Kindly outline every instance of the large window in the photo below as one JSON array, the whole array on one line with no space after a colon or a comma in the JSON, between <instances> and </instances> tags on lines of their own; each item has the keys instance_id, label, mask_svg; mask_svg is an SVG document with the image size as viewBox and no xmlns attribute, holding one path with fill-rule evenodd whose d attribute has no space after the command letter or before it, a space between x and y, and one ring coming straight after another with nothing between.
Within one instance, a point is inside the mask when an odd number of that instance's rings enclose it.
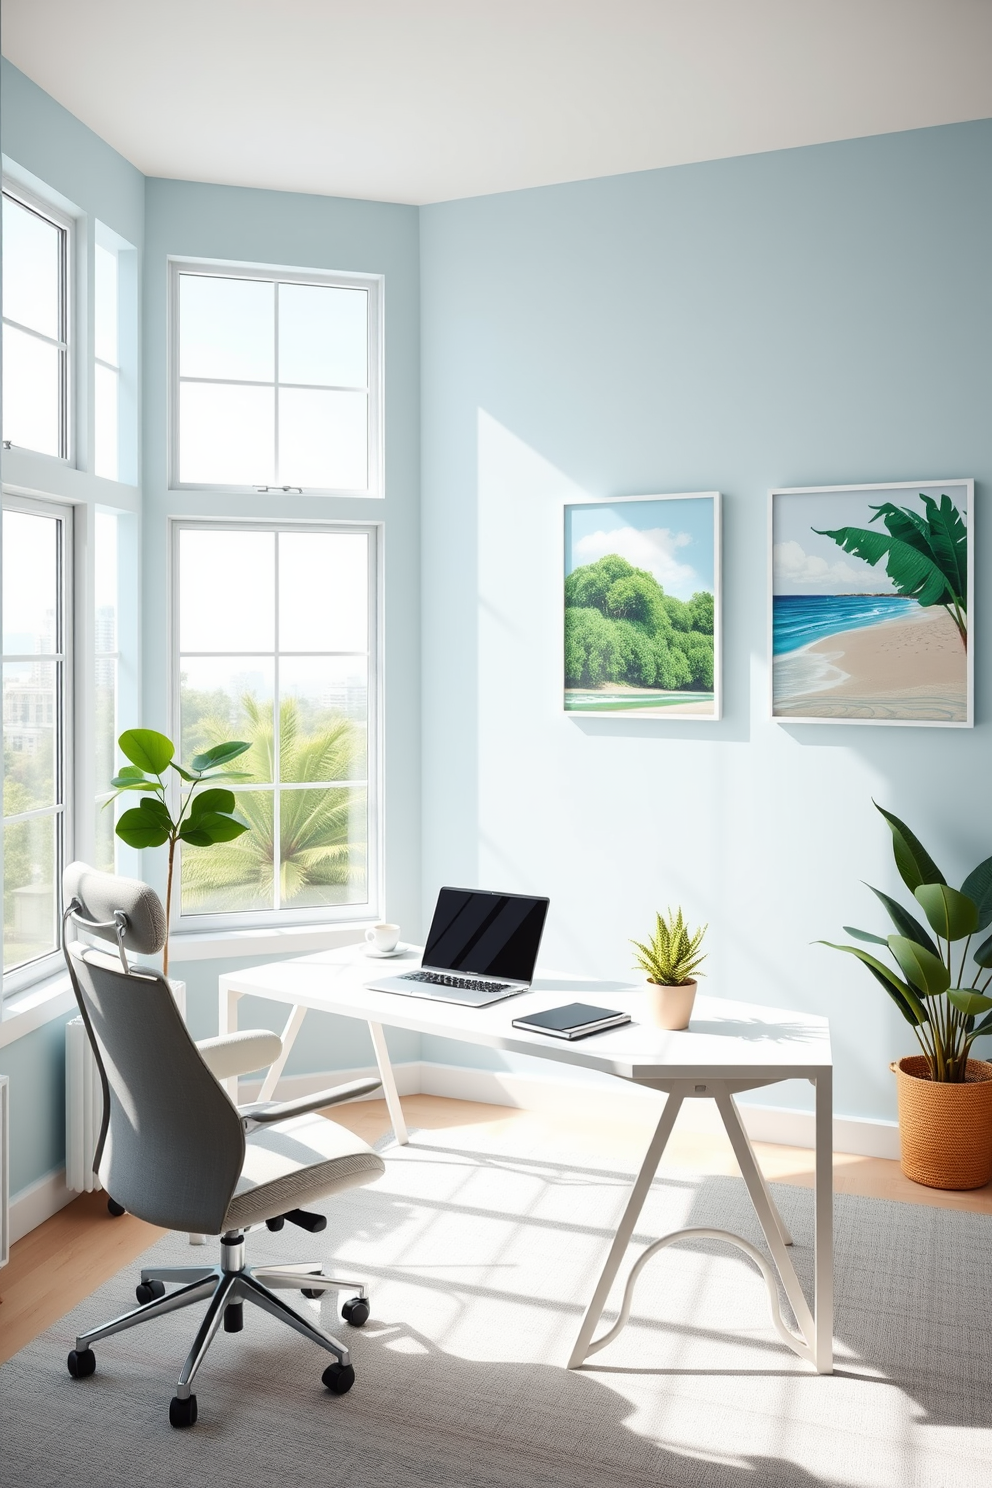
<instances>
[{"instance_id":1,"label":"large window","mask_svg":"<svg viewBox=\"0 0 992 1488\"><path fill-rule=\"evenodd\" d=\"M292 490L361 495L380 495L380 368L381 282L375 278L291 274L250 269L172 263L172 485Z\"/></svg>"},{"instance_id":2,"label":"large window","mask_svg":"<svg viewBox=\"0 0 992 1488\"><path fill-rule=\"evenodd\" d=\"M232 843L182 850L180 919L192 928L213 916L239 916L249 921L339 919L376 912L378 874L377 773L377 530L374 525L255 526L175 523L177 707L183 760L229 738L248 741L252 749L237 762L249 779L233 784L238 810L251 829Z\"/></svg>"},{"instance_id":3,"label":"large window","mask_svg":"<svg viewBox=\"0 0 992 1488\"><path fill-rule=\"evenodd\" d=\"M69 224L5 188L2 201L3 397L3 440L8 443L64 459L69 457L69 351L68 344Z\"/></svg>"},{"instance_id":4,"label":"large window","mask_svg":"<svg viewBox=\"0 0 992 1488\"><path fill-rule=\"evenodd\" d=\"M69 723L69 659L67 655L68 573L70 510L52 505L4 503L2 523L3 569L3 810L4 974L8 988L38 972L60 946L60 871L69 850L66 751Z\"/></svg>"}]
</instances>

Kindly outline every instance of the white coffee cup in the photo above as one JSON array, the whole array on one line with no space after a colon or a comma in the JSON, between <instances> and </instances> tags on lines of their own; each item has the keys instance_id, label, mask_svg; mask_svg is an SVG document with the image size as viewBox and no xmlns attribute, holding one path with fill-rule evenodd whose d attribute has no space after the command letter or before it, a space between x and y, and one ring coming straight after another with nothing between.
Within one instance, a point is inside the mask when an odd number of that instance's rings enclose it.
<instances>
[{"instance_id":1,"label":"white coffee cup","mask_svg":"<svg viewBox=\"0 0 992 1488\"><path fill-rule=\"evenodd\" d=\"M375 950L379 952L387 953L395 949L399 939L400 925L382 922L370 927L366 930L365 935L366 942Z\"/></svg>"}]
</instances>

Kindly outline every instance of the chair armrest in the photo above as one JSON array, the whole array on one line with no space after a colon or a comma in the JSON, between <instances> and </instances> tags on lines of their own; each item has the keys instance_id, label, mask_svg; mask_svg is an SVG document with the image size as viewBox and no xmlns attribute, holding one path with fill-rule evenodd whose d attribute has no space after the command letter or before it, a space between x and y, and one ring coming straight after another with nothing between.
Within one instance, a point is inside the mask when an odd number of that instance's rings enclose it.
<instances>
[{"instance_id":1,"label":"chair armrest","mask_svg":"<svg viewBox=\"0 0 992 1488\"><path fill-rule=\"evenodd\" d=\"M282 1102L261 1102L239 1106L238 1110L247 1131L311 1112L333 1104L355 1099L381 1088L381 1083L378 1079L368 1078L357 1080L304 1097Z\"/></svg>"},{"instance_id":2,"label":"chair armrest","mask_svg":"<svg viewBox=\"0 0 992 1488\"><path fill-rule=\"evenodd\" d=\"M245 1030L199 1041L196 1046L215 1079L222 1080L265 1068L272 1064L282 1051L282 1040L277 1034L264 1030Z\"/></svg>"}]
</instances>

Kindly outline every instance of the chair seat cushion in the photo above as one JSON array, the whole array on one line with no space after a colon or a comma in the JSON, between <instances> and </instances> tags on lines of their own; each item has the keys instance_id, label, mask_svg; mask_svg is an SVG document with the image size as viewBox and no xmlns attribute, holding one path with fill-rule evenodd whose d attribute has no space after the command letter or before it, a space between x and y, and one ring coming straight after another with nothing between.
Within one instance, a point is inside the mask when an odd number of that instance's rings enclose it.
<instances>
[{"instance_id":1,"label":"chair seat cushion","mask_svg":"<svg viewBox=\"0 0 992 1488\"><path fill-rule=\"evenodd\" d=\"M345 1128L313 1112L281 1123L276 1127L259 1129L247 1135L244 1165L222 1226L225 1231L261 1222L343 1190L373 1181L385 1171L381 1158L366 1143Z\"/></svg>"}]
</instances>

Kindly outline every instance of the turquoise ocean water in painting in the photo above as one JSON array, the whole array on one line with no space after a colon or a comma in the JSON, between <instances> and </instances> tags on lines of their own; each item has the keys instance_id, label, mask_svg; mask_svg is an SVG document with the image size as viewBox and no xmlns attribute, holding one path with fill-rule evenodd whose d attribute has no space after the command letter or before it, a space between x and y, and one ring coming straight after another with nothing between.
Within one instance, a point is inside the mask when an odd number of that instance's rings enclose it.
<instances>
[{"instance_id":1,"label":"turquoise ocean water in painting","mask_svg":"<svg viewBox=\"0 0 992 1488\"><path fill-rule=\"evenodd\" d=\"M915 600L886 595L792 596L776 596L773 600L773 649L776 657L794 651L829 636L920 613L920 607Z\"/></svg>"}]
</instances>

